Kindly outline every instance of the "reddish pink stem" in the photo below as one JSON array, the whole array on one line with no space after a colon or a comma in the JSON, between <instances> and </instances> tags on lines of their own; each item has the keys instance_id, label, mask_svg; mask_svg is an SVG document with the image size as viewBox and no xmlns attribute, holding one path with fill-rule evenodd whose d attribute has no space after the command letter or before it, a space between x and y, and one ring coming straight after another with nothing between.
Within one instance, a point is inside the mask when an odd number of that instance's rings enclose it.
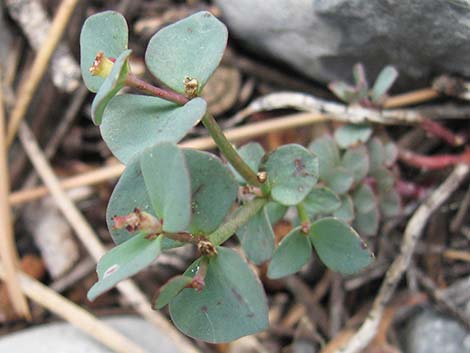
<instances>
[{"instance_id":1,"label":"reddish pink stem","mask_svg":"<svg viewBox=\"0 0 470 353\"><path fill-rule=\"evenodd\" d=\"M425 131L445 141L453 146L459 146L465 144L465 137L456 134L442 125L436 122L429 119L422 120L421 126Z\"/></svg>"},{"instance_id":2,"label":"reddish pink stem","mask_svg":"<svg viewBox=\"0 0 470 353\"><path fill-rule=\"evenodd\" d=\"M470 150L468 147L462 154L458 155L452 155L446 154L430 156L421 155L407 150L399 150L399 159L403 162L407 164L418 168L429 169L442 169L454 165L461 163L470 164Z\"/></svg>"}]
</instances>

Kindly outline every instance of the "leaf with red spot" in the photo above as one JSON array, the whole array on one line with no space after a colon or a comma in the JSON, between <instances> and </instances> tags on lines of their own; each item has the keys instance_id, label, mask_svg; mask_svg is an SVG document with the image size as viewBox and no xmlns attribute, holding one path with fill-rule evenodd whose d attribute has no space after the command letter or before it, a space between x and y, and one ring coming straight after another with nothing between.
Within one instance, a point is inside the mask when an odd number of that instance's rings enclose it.
<instances>
[{"instance_id":1,"label":"leaf with red spot","mask_svg":"<svg viewBox=\"0 0 470 353\"><path fill-rule=\"evenodd\" d=\"M279 147L264 157L259 170L265 170L267 173L266 187L270 190L272 199L281 204L288 206L295 205L301 202L310 192L317 182L319 171L319 161L315 154L300 145L292 144Z\"/></svg>"}]
</instances>

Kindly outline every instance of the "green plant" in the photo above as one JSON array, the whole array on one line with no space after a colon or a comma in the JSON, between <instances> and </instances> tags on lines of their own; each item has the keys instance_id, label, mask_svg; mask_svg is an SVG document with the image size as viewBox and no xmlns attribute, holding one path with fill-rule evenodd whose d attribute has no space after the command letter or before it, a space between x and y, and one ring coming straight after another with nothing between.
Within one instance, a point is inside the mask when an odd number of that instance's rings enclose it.
<instances>
[{"instance_id":1,"label":"green plant","mask_svg":"<svg viewBox=\"0 0 470 353\"><path fill-rule=\"evenodd\" d=\"M107 222L111 235L117 246L105 255L97 265L98 281L90 290L87 297L91 300L148 265L163 251L188 244L196 245L201 255L183 274L172 279L161 289L153 307L159 309L169 304L170 315L177 328L192 337L211 342L224 342L265 329L268 324L266 298L261 284L244 260L235 252L221 245L236 232L249 258L257 264L270 260L269 273L274 279L295 272L311 257L313 247L326 266L343 274L360 270L372 261L373 256L358 235L347 223L336 217L320 218L318 210L334 212L339 205L339 196L318 183L326 172L324 165L331 166L348 178L348 186L341 176L335 181L343 195L367 176L355 167L352 176L314 147L308 149L294 144L283 146L266 154L259 144L249 144L237 150L229 143L216 121L206 110L206 102L199 96L205 84L220 62L227 42L227 28L208 12L200 12L159 31L150 41L144 58L150 71L166 88L156 87L133 76L128 62L131 51L127 49L127 24L120 14L108 11L87 18L81 33L81 64L84 81L90 90L97 93L92 105L93 122L100 125L102 135L112 153L127 166L112 194L107 211ZM202 121L230 166L225 165L213 154L181 148L176 145L192 127ZM272 224L282 218L288 207L296 207L300 223L275 250ZM342 163L347 165L364 156L348 149L342 158ZM117 94L126 85L141 91L147 95ZM239 189L244 191L242 197L237 198Z\"/></svg>"}]
</instances>

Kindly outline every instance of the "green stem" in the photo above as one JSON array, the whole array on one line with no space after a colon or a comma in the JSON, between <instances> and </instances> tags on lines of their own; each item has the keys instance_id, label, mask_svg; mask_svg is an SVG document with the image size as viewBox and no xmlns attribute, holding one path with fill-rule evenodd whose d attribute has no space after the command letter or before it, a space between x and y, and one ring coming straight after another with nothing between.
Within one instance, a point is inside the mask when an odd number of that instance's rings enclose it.
<instances>
[{"instance_id":1,"label":"green stem","mask_svg":"<svg viewBox=\"0 0 470 353\"><path fill-rule=\"evenodd\" d=\"M202 120L204 126L208 129L209 133L215 142L218 148L237 171L250 185L259 186L262 184L258 181L257 175L242 159L236 150L228 140L220 127L212 115L207 112L205 116ZM138 89L147 93L175 103L181 105L185 104L190 100L186 97L176 92L154 86L139 78L132 74L129 74L126 79L126 84L131 87Z\"/></svg>"},{"instance_id":2,"label":"green stem","mask_svg":"<svg viewBox=\"0 0 470 353\"><path fill-rule=\"evenodd\" d=\"M299 220L302 228L302 232L307 234L309 232L310 228L310 220L308 216L308 214L303 203L299 203L296 207Z\"/></svg>"},{"instance_id":3,"label":"green stem","mask_svg":"<svg viewBox=\"0 0 470 353\"><path fill-rule=\"evenodd\" d=\"M211 234L207 238L215 245L220 245L232 236L238 229L238 228L244 224L251 218L260 211L262 207L266 204L268 200L264 198L257 198L248 202L242 206L233 214L236 214Z\"/></svg>"},{"instance_id":4,"label":"green stem","mask_svg":"<svg viewBox=\"0 0 470 353\"><path fill-rule=\"evenodd\" d=\"M204 126L208 129L209 133L215 142L218 148L237 171L248 183L255 186L260 186L261 184L258 180L257 175L242 159L236 150L228 140L224 134L221 128L214 118L211 114L207 113L202 120Z\"/></svg>"}]
</instances>

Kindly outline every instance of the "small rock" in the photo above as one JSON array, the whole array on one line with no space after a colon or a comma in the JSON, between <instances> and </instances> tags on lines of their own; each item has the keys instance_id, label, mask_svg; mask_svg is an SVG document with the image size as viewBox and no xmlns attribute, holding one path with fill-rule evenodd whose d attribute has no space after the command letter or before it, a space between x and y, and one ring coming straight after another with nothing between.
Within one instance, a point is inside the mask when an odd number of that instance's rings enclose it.
<instances>
[{"instance_id":1,"label":"small rock","mask_svg":"<svg viewBox=\"0 0 470 353\"><path fill-rule=\"evenodd\" d=\"M359 61L365 65L369 79L375 78L381 68L389 64L396 66L400 74L398 83L424 85L426 81L441 73L455 73L465 76L470 76L470 64L464 59L470 57L470 47L468 43L470 36L470 2L466 0L327 0L216 0L216 4L221 8L223 17L230 30L230 34L240 39L243 44L260 54L266 54L289 65L309 77L322 82L350 79L352 66Z\"/></svg>"},{"instance_id":2,"label":"small rock","mask_svg":"<svg viewBox=\"0 0 470 353\"><path fill-rule=\"evenodd\" d=\"M114 353L113 352L71 325L67 323L53 323L36 327L5 336L0 339L0 352L30 353ZM170 339L153 325L140 318L132 316L117 316L104 319L105 322L125 335L150 353L178 353L179 351Z\"/></svg>"},{"instance_id":3,"label":"small rock","mask_svg":"<svg viewBox=\"0 0 470 353\"><path fill-rule=\"evenodd\" d=\"M459 323L452 319L437 313L429 309L426 309L415 316L409 321L402 335L403 349L404 353L470 353L470 333L465 330Z\"/></svg>"}]
</instances>

